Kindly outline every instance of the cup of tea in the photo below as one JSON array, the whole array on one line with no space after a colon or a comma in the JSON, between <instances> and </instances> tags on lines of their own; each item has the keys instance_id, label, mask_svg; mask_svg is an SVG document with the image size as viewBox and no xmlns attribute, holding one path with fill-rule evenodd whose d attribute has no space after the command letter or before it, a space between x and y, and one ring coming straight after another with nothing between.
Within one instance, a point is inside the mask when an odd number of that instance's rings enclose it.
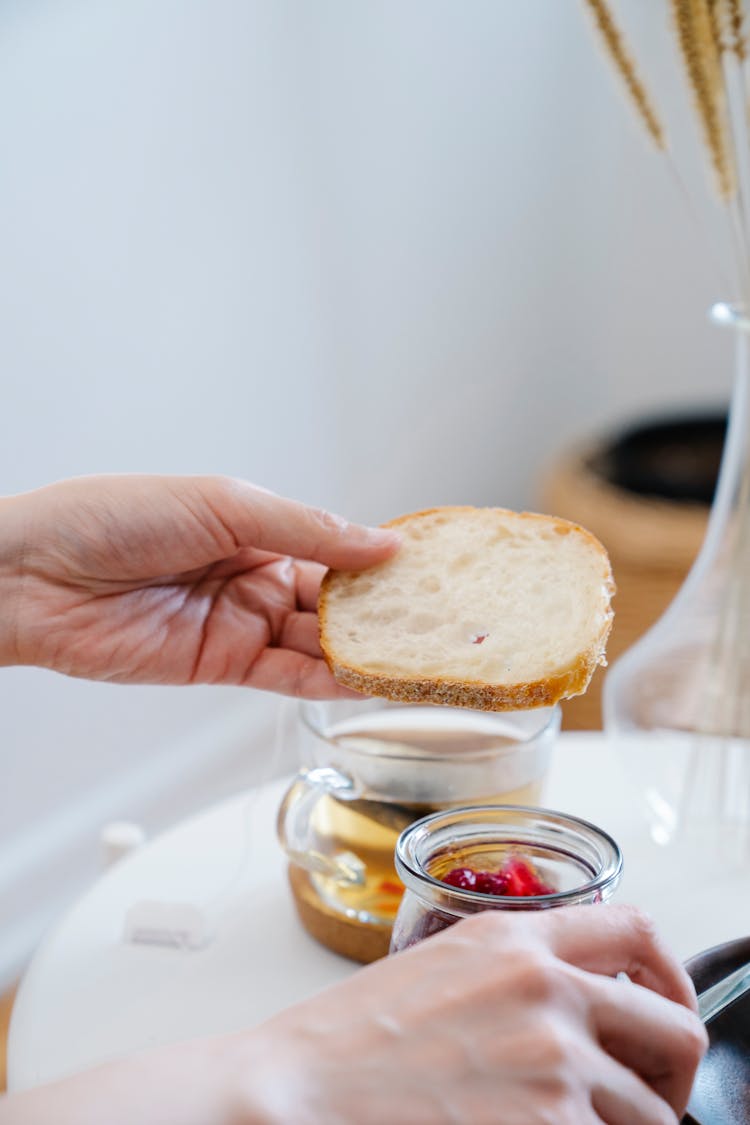
<instances>
[{"instance_id":1,"label":"cup of tea","mask_svg":"<svg viewBox=\"0 0 750 1125\"><path fill-rule=\"evenodd\" d=\"M301 703L297 714L294 734L302 767L285 794L278 816L278 834L289 861L289 879L298 914L305 928L323 944L357 961L370 961L386 954L404 889L393 859L400 833L428 814L468 804L538 804L560 723L559 707L513 712L479 712L467 709L395 703L379 699Z\"/></svg>"},{"instance_id":2,"label":"cup of tea","mask_svg":"<svg viewBox=\"0 0 750 1125\"><path fill-rule=\"evenodd\" d=\"M458 808L436 813L410 825L398 839L395 860L397 874L406 888L393 928L390 952L398 952L474 913L486 910L541 910L564 906L607 902L619 885L623 863L619 846L607 832L586 820L543 808L502 805Z\"/></svg>"}]
</instances>

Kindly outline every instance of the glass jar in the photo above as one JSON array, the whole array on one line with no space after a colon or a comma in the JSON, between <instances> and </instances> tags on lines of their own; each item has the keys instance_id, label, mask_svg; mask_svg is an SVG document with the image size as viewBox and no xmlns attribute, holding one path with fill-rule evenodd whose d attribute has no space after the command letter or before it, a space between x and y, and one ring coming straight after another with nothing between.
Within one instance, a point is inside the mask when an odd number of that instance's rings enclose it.
<instances>
[{"instance_id":1,"label":"glass jar","mask_svg":"<svg viewBox=\"0 0 750 1125\"><path fill-rule=\"evenodd\" d=\"M393 929L390 952L398 952L474 913L486 910L537 910L569 905L606 902L619 884L623 861L619 847L605 831L582 819L541 808L487 805L454 809L426 817L408 827L398 839L395 858L396 870L406 889ZM441 880L451 871L465 867L475 872L501 873L520 863L548 892L528 895L492 894L448 884Z\"/></svg>"},{"instance_id":2,"label":"glass jar","mask_svg":"<svg viewBox=\"0 0 750 1125\"><path fill-rule=\"evenodd\" d=\"M380 698L348 701L306 702L299 708L296 735L303 766L285 795L278 818L279 837L289 859L290 884L301 921L313 936L337 952L364 962L388 953L391 929L404 890L393 863L398 835L416 820L438 810L474 803L527 804L538 801L560 724L559 707L516 712L489 713L449 707L391 703Z\"/></svg>"}]
</instances>

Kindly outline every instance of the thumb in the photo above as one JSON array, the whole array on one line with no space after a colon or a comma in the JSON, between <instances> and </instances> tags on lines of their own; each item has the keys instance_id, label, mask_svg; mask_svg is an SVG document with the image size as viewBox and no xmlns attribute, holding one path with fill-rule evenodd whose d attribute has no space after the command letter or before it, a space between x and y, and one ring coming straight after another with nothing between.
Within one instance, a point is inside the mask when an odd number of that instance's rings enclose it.
<instances>
[{"instance_id":1,"label":"thumb","mask_svg":"<svg viewBox=\"0 0 750 1125\"><path fill-rule=\"evenodd\" d=\"M241 480L216 478L215 510L234 534L240 547L251 547L313 561L338 569L361 569L385 560L396 551L400 543L400 535L393 529L369 527L349 522L336 514L283 497Z\"/></svg>"}]
</instances>

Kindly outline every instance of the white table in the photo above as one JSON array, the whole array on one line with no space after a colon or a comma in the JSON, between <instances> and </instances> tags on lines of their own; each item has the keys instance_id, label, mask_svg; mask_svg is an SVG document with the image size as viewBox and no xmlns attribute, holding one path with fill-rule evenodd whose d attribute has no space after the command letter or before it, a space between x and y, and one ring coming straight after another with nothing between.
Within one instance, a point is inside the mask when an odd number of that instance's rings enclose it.
<instances>
[{"instance_id":1,"label":"white table","mask_svg":"<svg viewBox=\"0 0 750 1125\"><path fill-rule=\"evenodd\" d=\"M317 945L298 925L286 884L284 860L275 838L275 814L287 781L283 779L250 793L239 795L180 824L110 869L75 905L39 949L19 989L10 1031L8 1062L9 1088L18 1089L42 1083L118 1054L170 1040L236 1029L259 1021L355 971L356 966ZM713 862L700 871L700 856L687 863L682 852L653 845L619 761L601 734L565 733L556 748L544 800L547 806L589 818L608 830L621 843L626 869L618 899L637 902L652 913L665 937L683 959L713 944L750 933L749 865L717 869ZM209 944L196 952L124 943L124 916L135 902L151 899L193 903L203 908L213 931Z\"/></svg>"}]
</instances>

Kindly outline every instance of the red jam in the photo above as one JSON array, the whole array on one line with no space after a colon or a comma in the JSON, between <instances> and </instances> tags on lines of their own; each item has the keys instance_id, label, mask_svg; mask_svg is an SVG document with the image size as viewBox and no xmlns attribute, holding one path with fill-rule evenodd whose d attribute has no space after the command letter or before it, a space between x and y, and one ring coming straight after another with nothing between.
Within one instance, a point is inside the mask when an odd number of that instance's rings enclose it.
<instances>
[{"instance_id":1,"label":"red jam","mask_svg":"<svg viewBox=\"0 0 750 1125\"><path fill-rule=\"evenodd\" d=\"M532 865L520 857L508 857L498 871L476 871L467 867L456 867L447 872L440 880L448 885L492 895L516 897L524 897L555 894L556 889L543 882Z\"/></svg>"},{"instance_id":2,"label":"red jam","mask_svg":"<svg viewBox=\"0 0 750 1125\"><path fill-rule=\"evenodd\" d=\"M557 888L544 882L534 867L529 861L517 856L509 856L497 871L481 871L465 866L457 866L447 871L445 875L439 876L441 882L449 886L488 895L514 897L526 897L556 894ZM459 922L459 917L439 910L430 909L423 913L416 921L409 935L402 940L399 948L406 948ZM477 902L477 907L484 910L488 907Z\"/></svg>"}]
</instances>

